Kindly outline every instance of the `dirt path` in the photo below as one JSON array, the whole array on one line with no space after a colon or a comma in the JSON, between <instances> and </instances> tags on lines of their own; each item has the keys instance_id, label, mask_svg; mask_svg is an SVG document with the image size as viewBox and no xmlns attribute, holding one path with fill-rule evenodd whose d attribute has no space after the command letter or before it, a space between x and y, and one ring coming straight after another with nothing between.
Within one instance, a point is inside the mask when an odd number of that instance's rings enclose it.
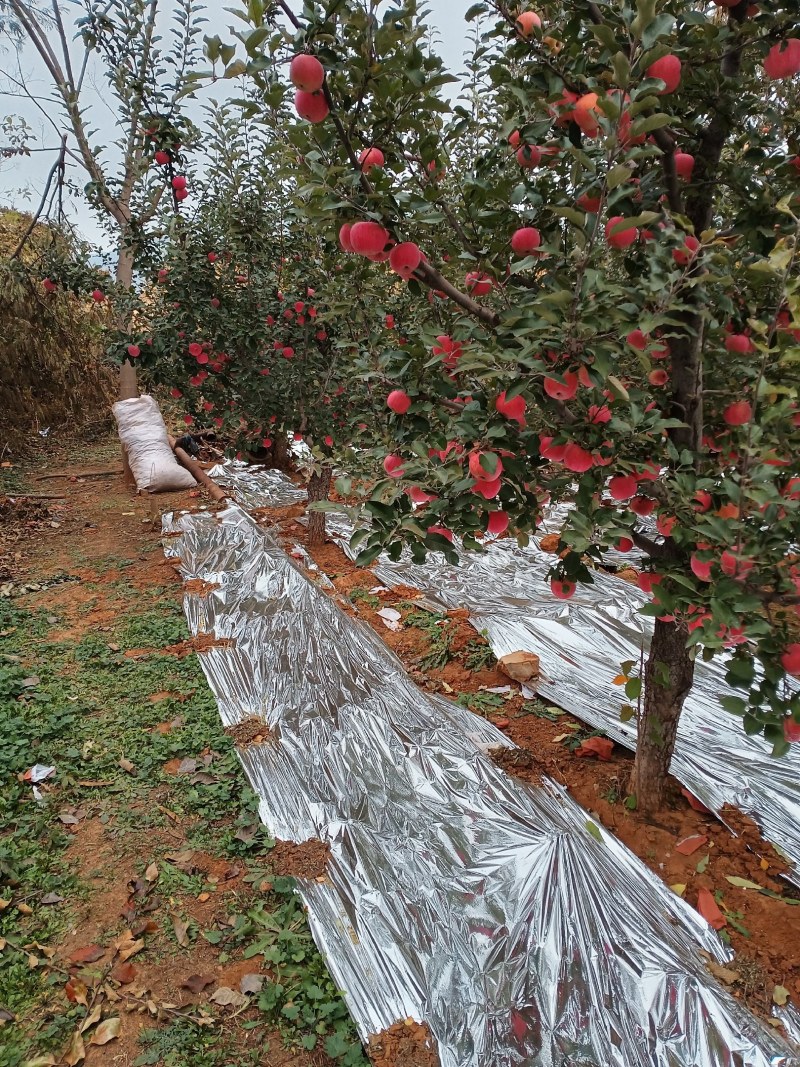
<instances>
[{"instance_id":1,"label":"dirt path","mask_svg":"<svg viewBox=\"0 0 800 1067\"><path fill-rule=\"evenodd\" d=\"M0 1015L0 1067L79 1063L91 1067L263 1065L267 1067L312 1067L366 1063L342 1001L316 951L290 880L274 872L267 839L229 737L223 731L196 655L176 655L188 635L182 618L180 578L164 558L160 540L160 510L206 506L198 492L175 494L174 500L131 497L118 476L36 480L64 469L55 454L33 469L0 469L0 492L62 493L64 498L6 503L0 546ZM98 446L69 461L73 474L119 467L116 446ZM36 765L56 769L36 785L28 772Z\"/></svg>"}]
</instances>

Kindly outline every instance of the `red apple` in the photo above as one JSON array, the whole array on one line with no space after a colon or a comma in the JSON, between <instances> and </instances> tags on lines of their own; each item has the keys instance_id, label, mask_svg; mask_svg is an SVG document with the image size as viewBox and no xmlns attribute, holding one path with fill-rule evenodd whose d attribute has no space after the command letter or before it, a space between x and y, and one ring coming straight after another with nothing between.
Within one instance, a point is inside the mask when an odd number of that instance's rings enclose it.
<instances>
[{"instance_id":1,"label":"red apple","mask_svg":"<svg viewBox=\"0 0 800 1067\"><path fill-rule=\"evenodd\" d=\"M508 514L502 511L495 511L490 514L488 523L486 528L488 533L498 536L506 532L509 525L509 518Z\"/></svg>"},{"instance_id":2,"label":"red apple","mask_svg":"<svg viewBox=\"0 0 800 1067\"><path fill-rule=\"evenodd\" d=\"M638 230L634 227L626 227L620 228L620 224L623 220L623 216L616 216L610 218L606 224L605 229L606 238L609 245L616 249L623 249L629 247L638 238Z\"/></svg>"},{"instance_id":3,"label":"red apple","mask_svg":"<svg viewBox=\"0 0 800 1067\"><path fill-rule=\"evenodd\" d=\"M561 382L554 378L548 376L544 378L543 388L546 394L555 399L562 401L570 400L575 396L578 388L579 381L577 372L572 371L568 371L563 374L564 381Z\"/></svg>"},{"instance_id":4,"label":"red apple","mask_svg":"<svg viewBox=\"0 0 800 1067\"><path fill-rule=\"evenodd\" d=\"M665 88L659 91L659 95L670 94L678 88L681 78L681 61L676 55L668 54L647 67L646 76L650 78L657 78L665 82Z\"/></svg>"},{"instance_id":5,"label":"red apple","mask_svg":"<svg viewBox=\"0 0 800 1067\"><path fill-rule=\"evenodd\" d=\"M688 153L682 152L677 152L673 155L677 177L688 182L691 178L695 162L694 156Z\"/></svg>"},{"instance_id":6,"label":"red apple","mask_svg":"<svg viewBox=\"0 0 800 1067\"><path fill-rule=\"evenodd\" d=\"M523 227L516 230L511 237L511 246L513 251L518 255L526 255L534 251L539 247L541 240L541 236L539 230L533 227Z\"/></svg>"},{"instance_id":7,"label":"red apple","mask_svg":"<svg viewBox=\"0 0 800 1067\"><path fill-rule=\"evenodd\" d=\"M541 151L537 146L531 145L523 145L516 151L516 158L519 166L525 169L531 169L537 167L541 160Z\"/></svg>"},{"instance_id":8,"label":"red apple","mask_svg":"<svg viewBox=\"0 0 800 1067\"><path fill-rule=\"evenodd\" d=\"M781 663L787 673L796 677L800 677L800 643L795 642L786 646L781 658Z\"/></svg>"},{"instance_id":9,"label":"red apple","mask_svg":"<svg viewBox=\"0 0 800 1067\"><path fill-rule=\"evenodd\" d=\"M134 344L127 345L127 351L128 355L132 358L137 358L141 355L141 350L139 346Z\"/></svg>"},{"instance_id":10,"label":"red apple","mask_svg":"<svg viewBox=\"0 0 800 1067\"><path fill-rule=\"evenodd\" d=\"M105 294L99 289L94 289L91 294L92 300L97 303L101 303L105 301Z\"/></svg>"},{"instance_id":11,"label":"red apple","mask_svg":"<svg viewBox=\"0 0 800 1067\"><path fill-rule=\"evenodd\" d=\"M728 405L723 412L724 421L730 426L740 426L748 424L751 421L753 412L750 403L745 400L741 400Z\"/></svg>"},{"instance_id":12,"label":"red apple","mask_svg":"<svg viewBox=\"0 0 800 1067\"><path fill-rule=\"evenodd\" d=\"M390 410L402 415L408 411L412 403L411 398L402 390L398 389L391 391L387 398L387 404Z\"/></svg>"},{"instance_id":13,"label":"red apple","mask_svg":"<svg viewBox=\"0 0 800 1067\"><path fill-rule=\"evenodd\" d=\"M489 275L477 271L467 272L465 279L465 285L468 291L478 296L485 295L490 292L493 286L493 280Z\"/></svg>"},{"instance_id":14,"label":"red apple","mask_svg":"<svg viewBox=\"0 0 800 1067\"><path fill-rule=\"evenodd\" d=\"M422 255L418 246L412 242L402 242L391 249L389 256L389 264L391 269L405 279L410 279L422 260Z\"/></svg>"},{"instance_id":15,"label":"red apple","mask_svg":"<svg viewBox=\"0 0 800 1067\"><path fill-rule=\"evenodd\" d=\"M649 336L644 334L640 329L636 329L627 335L626 339L627 343L638 350L643 350L647 347L649 340Z\"/></svg>"},{"instance_id":16,"label":"red apple","mask_svg":"<svg viewBox=\"0 0 800 1067\"><path fill-rule=\"evenodd\" d=\"M498 479L502 473L503 467L501 458L495 453L487 452L475 451L470 454L468 467L470 474L475 480L482 481L490 481ZM483 458L494 456L496 463L493 470L483 466Z\"/></svg>"},{"instance_id":17,"label":"red apple","mask_svg":"<svg viewBox=\"0 0 800 1067\"><path fill-rule=\"evenodd\" d=\"M731 333L726 336L724 344L728 351L740 354L746 354L752 351L754 346L749 336L745 334Z\"/></svg>"},{"instance_id":18,"label":"red apple","mask_svg":"<svg viewBox=\"0 0 800 1067\"><path fill-rule=\"evenodd\" d=\"M691 259L693 259L700 247L700 242L694 235L687 235L684 240L684 244L682 249L673 249L672 255L675 262L682 266L688 265Z\"/></svg>"},{"instance_id":19,"label":"red apple","mask_svg":"<svg viewBox=\"0 0 800 1067\"><path fill-rule=\"evenodd\" d=\"M792 76L800 72L800 38L790 38L774 45L769 51L764 61L764 70L769 79L784 79Z\"/></svg>"},{"instance_id":20,"label":"red apple","mask_svg":"<svg viewBox=\"0 0 800 1067\"><path fill-rule=\"evenodd\" d=\"M180 174L173 177L171 183L172 187L177 191L186 189L187 185L187 180L185 176Z\"/></svg>"},{"instance_id":21,"label":"red apple","mask_svg":"<svg viewBox=\"0 0 800 1067\"><path fill-rule=\"evenodd\" d=\"M523 428L526 424L525 414L526 404L525 400L520 394L507 401L506 391L502 391L498 396L495 403L497 412L512 421L516 421Z\"/></svg>"},{"instance_id":22,"label":"red apple","mask_svg":"<svg viewBox=\"0 0 800 1067\"><path fill-rule=\"evenodd\" d=\"M324 81L325 73L323 66L316 57L301 53L293 58L290 65L290 79L296 88L308 93L314 93L321 89Z\"/></svg>"},{"instance_id":23,"label":"red apple","mask_svg":"<svg viewBox=\"0 0 800 1067\"><path fill-rule=\"evenodd\" d=\"M610 496L615 500L622 501L630 499L637 492L638 486L638 481L636 477L630 473L626 475L616 475L610 479L608 486Z\"/></svg>"},{"instance_id":24,"label":"red apple","mask_svg":"<svg viewBox=\"0 0 800 1067\"><path fill-rule=\"evenodd\" d=\"M403 460L400 456L394 455L389 455L384 459L383 466L385 471L388 476L392 478L398 478L402 477L404 473Z\"/></svg>"},{"instance_id":25,"label":"red apple","mask_svg":"<svg viewBox=\"0 0 800 1067\"><path fill-rule=\"evenodd\" d=\"M557 598L563 600L568 600L573 596L576 590L576 583L574 582L562 579L552 579L550 585L552 594Z\"/></svg>"},{"instance_id":26,"label":"red apple","mask_svg":"<svg viewBox=\"0 0 800 1067\"><path fill-rule=\"evenodd\" d=\"M427 528L427 533L443 537L452 543L453 541L453 535L451 531L441 526L433 525Z\"/></svg>"},{"instance_id":27,"label":"red apple","mask_svg":"<svg viewBox=\"0 0 800 1067\"><path fill-rule=\"evenodd\" d=\"M690 566L692 571L697 578L702 581L707 582L711 581L711 575L712 561L702 561L693 553L690 560Z\"/></svg>"},{"instance_id":28,"label":"red apple","mask_svg":"<svg viewBox=\"0 0 800 1067\"><path fill-rule=\"evenodd\" d=\"M379 148L371 147L362 151L358 157L361 169L365 173L374 168L380 168L384 166L385 160L384 154Z\"/></svg>"},{"instance_id":29,"label":"red apple","mask_svg":"<svg viewBox=\"0 0 800 1067\"><path fill-rule=\"evenodd\" d=\"M569 470L576 473L582 473L590 469L594 464L594 458L592 454L576 443L573 442L566 445L564 452L562 461L564 466Z\"/></svg>"},{"instance_id":30,"label":"red apple","mask_svg":"<svg viewBox=\"0 0 800 1067\"><path fill-rule=\"evenodd\" d=\"M170 161L170 155L168 151L162 150L157 150L154 156L155 162L160 165L167 165Z\"/></svg>"},{"instance_id":31,"label":"red apple","mask_svg":"<svg viewBox=\"0 0 800 1067\"><path fill-rule=\"evenodd\" d=\"M353 251L361 255L370 256L382 253L389 240L389 234L379 223L371 221L356 222L351 228L349 238Z\"/></svg>"},{"instance_id":32,"label":"red apple","mask_svg":"<svg viewBox=\"0 0 800 1067\"><path fill-rule=\"evenodd\" d=\"M528 10L520 13L515 20L515 24L518 31L522 37L529 37L536 29L541 29L541 19L539 15L533 11Z\"/></svg>"},{"instance_id":33,"label":"red apple","mask_svg":"<svg viewBox=\"0 0 800 1067\"><path fill-rule=\"evenodd\" d=\"M329 115L329 107L324 95L318 92L310 92L297 89L295 96L295 109L300 117L314 124L322 122Z\"/></svg>"}]
</instances>

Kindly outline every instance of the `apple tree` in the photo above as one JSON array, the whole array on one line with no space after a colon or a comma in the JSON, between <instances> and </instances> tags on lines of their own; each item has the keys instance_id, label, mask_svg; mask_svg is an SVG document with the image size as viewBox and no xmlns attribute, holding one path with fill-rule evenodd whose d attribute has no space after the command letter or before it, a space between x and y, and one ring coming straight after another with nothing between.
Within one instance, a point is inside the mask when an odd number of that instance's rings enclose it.
<instances>
[{"instance_id":1,"label":"apple tree","mask_svg":"<svg viewBox=\"0 0 800 1067\"><path fill-rule=\"evenodd\" d=\"M292 207L288 189L281 176L282 144L267 139L266 130L252 124L245 102L209 106L202 132L206 152L185 169L193 192L192 206L164 214L165 236L130 323L110 335L109 355L119 363L131 358L146 382L166 387L183 412L183 420L189 430L212 426L238 450L285 468L290 465L289 442L304 442L311 455L302 465L312 503L329 498L334 456L346 449L352 440L354 405L369 409L368 385L351 379L356 335L331 326L332 315L325 294L330 287L333 245L309 231ZM310 520L310 541L317 542L324 536L325 512L313 509Z\"/></svg>"},{"instance_id":2,"label":"apple tree","mask_svg":"<svg viewBox=\"0 0 800 1067\"><path fill-rule=\"evenodd\" d=\"M572 501L551 575L553 595L567 600L613 547L643 552L640 580L655 627L643 674L633 791L642 809L661 807L680 714L698 659L725 654L728 681L742 692L724 703L750 733L763 732L779 754L800 735L800 697L790 677L800 675L798 530L800 526L798 367L800 356L798 85L800 42L791 2L639 0L635 3L540 2L535 10L491 0L473 5L466 17L478 23L469 86L457 97L414 0L365 8L351 0L331 6L307 3L299 15L281 0L274 33L259 4L248 15L261 42L241 65L270 100L282 87L304 124L294 141L309 165L302 207L317 228L340 235L343 260L373 260L375 274L403 282L418 306L404 346L386 343L381 359L394 444L371 498L372 530L361 546L364 563L388 545L407 543L417 558L428 550L478 549L486 532L529 539L549 502Z\"/></svg>"}]
</instances>

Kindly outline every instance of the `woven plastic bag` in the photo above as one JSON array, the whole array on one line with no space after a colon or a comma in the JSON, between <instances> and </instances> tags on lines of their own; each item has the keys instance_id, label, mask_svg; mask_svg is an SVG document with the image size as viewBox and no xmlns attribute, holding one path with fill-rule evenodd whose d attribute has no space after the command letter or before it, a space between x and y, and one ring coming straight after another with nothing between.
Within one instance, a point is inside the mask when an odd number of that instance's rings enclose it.
<instances>
[{"instance_id":1,"label":"woven plastic bag","mask_svg":"<svg viewBox=\"0 0 800 1067\"><path fill-rule=\"evenodd\" d=\"M179 464L170 446L166 426L157 403L151 395L143 395L138 397L117 402L112 409L117 424L119 437L126 454L138 489L152 493L194 488L196 484L194 476Z\"/></svg>"}]
</instances>

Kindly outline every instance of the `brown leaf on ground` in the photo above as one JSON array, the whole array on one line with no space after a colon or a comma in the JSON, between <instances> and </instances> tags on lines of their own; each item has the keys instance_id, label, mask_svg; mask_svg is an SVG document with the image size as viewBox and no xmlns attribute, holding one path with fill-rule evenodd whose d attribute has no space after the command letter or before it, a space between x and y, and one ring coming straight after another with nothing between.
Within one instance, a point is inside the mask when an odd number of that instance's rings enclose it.
<instances>
[{"instance_id":1,"label":"brown leaf on ground","mask_svg":"<svg viewBox=\"0 0 800 1067\"><path fill-rule=\"evenodd\" d=\"M147 882L152 883L157 880L159 873L157 864L153 861L146 869L144 876Z\"/></svg>"},{"instance_id":2,"label":"brown leaf on ground","mask_svg":"<svg viewBox=\"0 0 800 1067\"><path fill-rule=\"evenodd\" d=\"M119 1017L114 1017L105 1020L99 1025L91 1037L90 1044L95 1045L104 1045L115 1039L119 1036L121 1021Z\"/></svg>"},{"instance_id":3,"label":"brown leaf on ground","mask_svg":"<svg viewBox=\"0 0 800 1067\"><path fill-rule=\"evenodd\" d=\"M176 939L178 943L181 947L186 947L189 945L188 932L188 924L173 914L172 919L173 928Z\"/></svg>"},{"instance_id":4,"label":"brown leaf on ground","mask_svg":"<svg viewBox=\"0 0 800 1067\"><path fill-rule=\"evenodd\" d=\"M260 992L263 986L263 976L256 973L252 973L243 975L240 981L240 991L244 994L255 994Z\"/></svg>"},{"instance_id":5,"label":"brown leaf on ground","mask_svg":"<svg viewBox=\"0 0 800 1067\"><path fill-rule=\"evenodd\" d=\"M69 956L70 961L74 963L91 963L100 959L105 954L105 949L96 944L92 944L76 950Z\"/></svg>"},{"instance_id":6,"label":"brown leaf on ground","mask_svg":"<svg viewBox=\"0 0 800 1067\"><path fill-rule=\"evenodd\" d=\"M221 986L209 997L210 1001L221 1006L241 1007L248 1003L248 999L244 994L237 992L229 987Z\"/></svg>"},{"instance_id":7,"label":"brown leaf on ground","mask_svg":"<svg viewBox=\"0 0 800 1067\"><path fill-rule=\"evenodd\" d=\"M131 962L120 962L111 970L111 978L121 984L128 984L134 980L138 972L136 967Z\"/></svg>"},{"instance_id":8,"label":"brown leaf on ground","mask_svg":"<svg viewBox=\"0 0 800 1067\"><path fill-rule=\"evenodd\" d=\"M187 989L194 994L198 994L204 990L208 985L213 984L216 980L215 976L211 975L203 975L195 974L190 976L181 982L181 988Z\"/></svg>"},{"instance_id":9,"label":"brown leaf on ground","mask_svg":"<svg viewBox=\"0 0 800 1067\"><path fill-rule=\"evenodd\" d=\"M73 1003L88 1007L88 1002L87 998L88 990L87 985L76 978L67 982L64 989L68 1000Z\"/></svg>"},{"instance_id":10,"label":"brown leaf on ground","mask_svg":"<svg viewBox=\"0 0 800 1067\"><path fill-rule=\"evenodd\" d=\"M134 940L131 930L127 930L123 935L114 942L120 961L123 962L135 955L145 947L144 939Z\"/></svg>"},{"instance_id":11,"label":"brown leaf on ground","mask_svg":"<svg viewBox=\"0 0 800 1067\"><path fill-rule=\"evenodd\" d=\"M64 1057L64 1062L67 1067L75 1067L85 1059L86 1053L83 1037L78 1030L73 1035L70 1045Z\"/></svg>"}]
</instances>

